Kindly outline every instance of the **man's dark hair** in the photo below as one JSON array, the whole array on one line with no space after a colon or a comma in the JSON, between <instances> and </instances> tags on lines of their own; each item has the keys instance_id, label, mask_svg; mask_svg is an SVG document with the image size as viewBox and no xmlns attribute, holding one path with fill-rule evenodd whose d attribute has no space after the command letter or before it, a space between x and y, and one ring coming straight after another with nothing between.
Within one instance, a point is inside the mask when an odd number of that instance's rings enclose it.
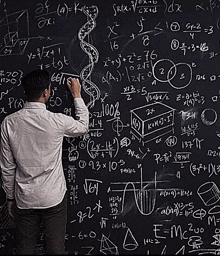
<instances>
[{"instance_id":1,"label":"man's dark hair","mask_svg":"<svg viewBox=\"0 0 220 256\"><path fill-rule=\"evenodd\" d=\"M46 70L35 70L27 74L23 77L21 81L28 101L34 101L39 99L42 94L44 90L49 88L50 81L49 72Z\"/></svg>"}]
</instances>

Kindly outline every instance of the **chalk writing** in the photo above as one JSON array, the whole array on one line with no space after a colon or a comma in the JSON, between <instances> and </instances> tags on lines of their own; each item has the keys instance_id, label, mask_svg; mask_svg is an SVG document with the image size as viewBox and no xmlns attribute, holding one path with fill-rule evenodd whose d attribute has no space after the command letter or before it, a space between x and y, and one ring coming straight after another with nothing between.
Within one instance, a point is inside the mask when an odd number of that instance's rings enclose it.
<instances>
[{"instance_id":1,"label":"chalk writing","mask_svg":"<svg viewBox=\"0 0 220 256\"><path fill-rule=\"evenodd\" d=\"M89 131L86 135L75 138L64 138L63 144L62 161L67 185L68 207L68 217L66 243L70 254L123 254L141 255L188 254L219 254L220 236L220 183L218 179L220 172L219 160L220 156L220 91L219 87L220 77L219 61L220 47L220 1L154 0L90 1L35 0L28 1L5 0L0 2L0 57L1 61L0 76L0 125L5 117L23 108L26 100L21 83L23 75L33 69L46 69L50 72L51 94L46 106L49 111L56 112L75 117L73 100L66 84L71 77L78 78L82 86L82 96L89 109ZM0 189L0 254L17 254L15 241L15 224L8 214L5 191ZM45 254L45 235L41 229L36 249L37 254Z\"/></svg>"}]
</instances>

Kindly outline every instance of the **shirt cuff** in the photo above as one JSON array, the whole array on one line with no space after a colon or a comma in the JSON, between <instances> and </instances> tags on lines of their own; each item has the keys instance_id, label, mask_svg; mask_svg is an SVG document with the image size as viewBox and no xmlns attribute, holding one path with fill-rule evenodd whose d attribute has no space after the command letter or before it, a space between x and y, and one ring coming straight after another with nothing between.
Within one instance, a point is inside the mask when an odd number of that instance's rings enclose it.
<instances>
[{"instance_id":1,"label":"shirt cuff","mask_svg":"<svg viewBox=\"0 0 220 256\"><path fill-rule=\"evenodd\" d=\"M76 107L80 107L85 104L83 99L81 98L74 98L74 103Z\"/></svg>"}]
</instances>

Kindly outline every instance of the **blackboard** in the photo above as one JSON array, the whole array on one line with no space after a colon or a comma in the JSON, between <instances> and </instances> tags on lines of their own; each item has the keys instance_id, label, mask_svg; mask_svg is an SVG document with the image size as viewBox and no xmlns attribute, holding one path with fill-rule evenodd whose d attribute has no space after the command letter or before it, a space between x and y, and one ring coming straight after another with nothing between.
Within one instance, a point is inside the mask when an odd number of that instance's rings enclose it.
<instances>
[{"instance_id":1,"label":"blackboard","mask_svg":"<svg viewBox=\"0 0 220 256\"><path fill-rule=\"evenodd\" d=\"M82 85L82 94L90 113L90 129L88 134L79 138L71 139L64 138L63 149L63 163L68 189L68 219L66 239L67 252L74 255L117 254L121 255L200 254L219 254L220 236L220 113L220 0L118 0L112 1L82 0L78 1L62 0L0 0L0 123L8 115L22 108L25 101L23 90L20 84L21 77L26 73L37 68L46 69L51 73L52 94L47 107L51 111L74 116L74 110L66 83L68 77L78 77ZM0 194L0 254L16 254L14 222L8 217L4 191ZM40 233L36 250L38 254L43 254L45 246L44 234Z\"/></svg>"}]
</instances>

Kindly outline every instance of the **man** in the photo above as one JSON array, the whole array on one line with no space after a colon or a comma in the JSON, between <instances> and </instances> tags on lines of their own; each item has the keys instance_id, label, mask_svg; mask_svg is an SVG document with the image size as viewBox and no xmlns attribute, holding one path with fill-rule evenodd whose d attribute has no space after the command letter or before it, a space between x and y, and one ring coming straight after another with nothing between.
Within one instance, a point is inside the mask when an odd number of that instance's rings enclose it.
<instances>
[{"instance_id":1,"label":"man","mask_svg":"<svg viewBox=\"0 0 220 256\"><path fill-rule=\"evenodd\" d=\"M74 100L76 119L72 117L59 113L52 113L46 109L46 104L50 96L51 88L49 74L46 70L36 70L23 77L22 84L27 97L27 101L22 109L6 117L3 121L1 127L1 138L0 163L2 174L3 187L7 196L9 214L14 217L17 228L18 254L26 254L33 255L39 232L40 223L42 223L46 237L47 254L65 254L65 239L67 212L66 183L62 165L62 147L63 137L76 137L88 133L89 113L81 96L81 86L78 80L73 78L67 84Z\"/></svg>"}]
</instances>

